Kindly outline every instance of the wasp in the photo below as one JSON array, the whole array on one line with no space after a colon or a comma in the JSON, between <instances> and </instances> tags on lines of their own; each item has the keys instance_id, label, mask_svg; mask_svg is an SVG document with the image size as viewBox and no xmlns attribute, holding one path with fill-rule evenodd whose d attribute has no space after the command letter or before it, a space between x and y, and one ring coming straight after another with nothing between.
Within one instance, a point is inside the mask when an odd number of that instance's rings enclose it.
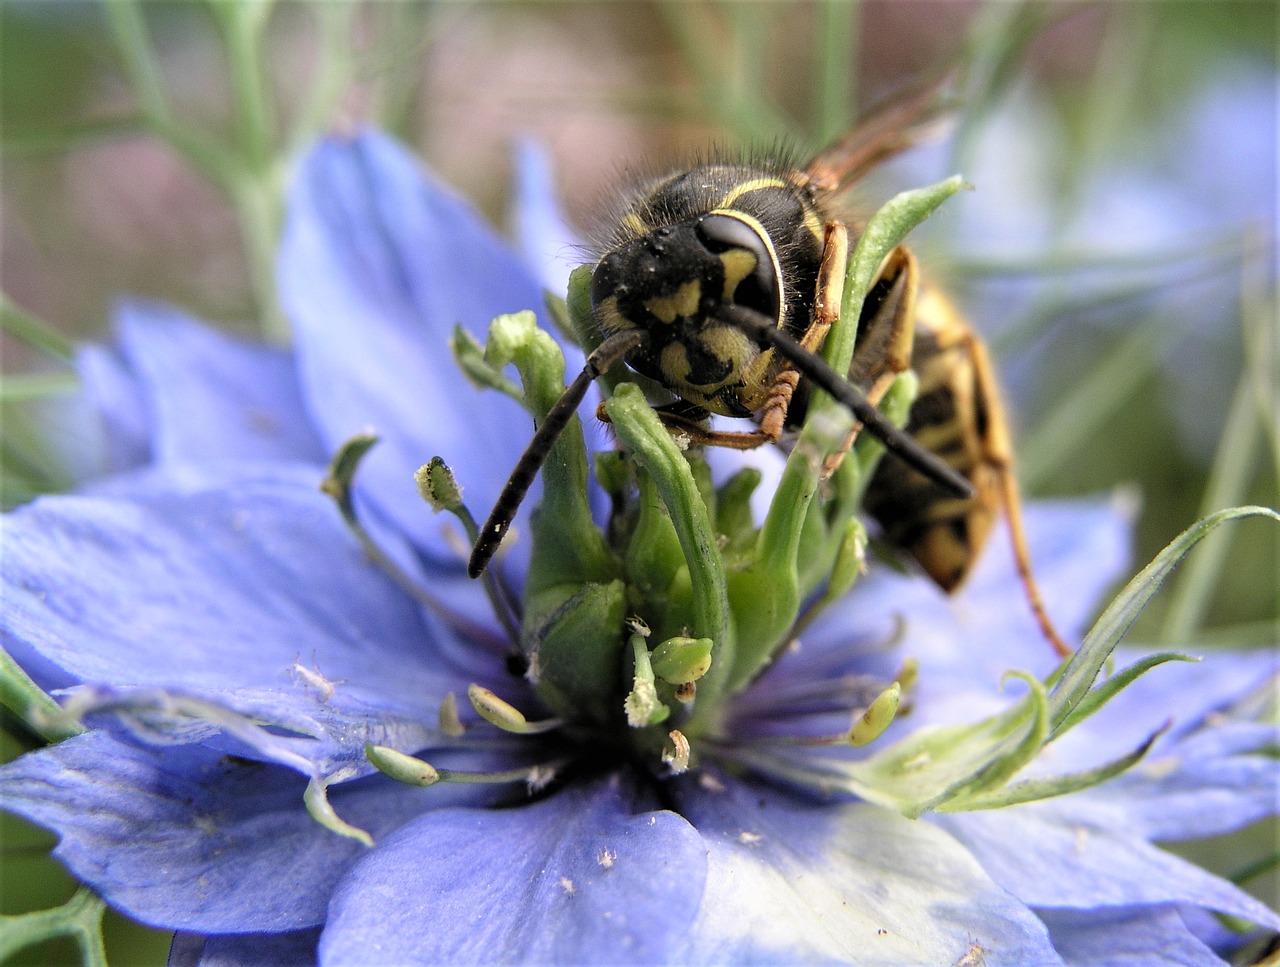
<instances>
[{"instance_id":1,"label":"wasp","mask_svg":"<svg viewBox=\"0 0 1280 967\"><path fill-rule=\"evenodd\" d=\"M748 449L779 441L802 422L815 386L846 406L865 430L884 443L887 452L866 490L865 505L891 544L915 558L930 577L948 593L964 582L1001 511L1009 521L1014 553L1032 610L1051 643L1062 655L1071 653L1049 621L1030 570L1012 467L1010 436L988 355L981 341L941 294L922 284L915 257L902 245L886 256L862 310L850 372L839 375L817 354L838 314L849 250L849 229L836 204L842 193L881 161L916 142L939 104L936 88L927 88L880 111L806 166L779 161L703 164L658 180L639 193L622 212L591 277L594 322L604 339L538 428L478 537L468 565L472 577L482 574L555 441L595 380L618 361L669 390L675 400L656 407L664 423L694 444ZM919 394L902 431L886 420L875 407L894 378L909 367L919 377ZM730 431L707 428L710 414L753 420L752 430Z\"/></svg>"}]
</instances>

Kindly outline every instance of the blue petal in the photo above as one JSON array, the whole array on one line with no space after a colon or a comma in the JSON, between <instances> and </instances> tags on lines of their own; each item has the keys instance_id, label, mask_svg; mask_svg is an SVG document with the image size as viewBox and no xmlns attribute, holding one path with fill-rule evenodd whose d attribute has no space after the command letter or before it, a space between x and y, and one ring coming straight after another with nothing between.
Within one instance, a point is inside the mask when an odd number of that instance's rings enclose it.
<instances>
[{"instance_id":1,"label":"blue petal","mask_svg":"<svg viewBox=\"0 0 1280 967\"><path fill-rule=\"evenodd\" d=\"M1070 967L1147 967L1156 962L1167 965L1222 965L1224 961L1189 930L1176 908L1169 906L1135 907L1087 910L1043 910L1038 912L1049 928L1054 944Z\"/></svg>"},{"instance_id":2,"label":"blue petal","mask_svg":"<svg viewBox=\"0 0 1280 967\"><path fill-rule=\"evenodd\" d=\"M708 784L705 779L682 782L677 789L683 812L697 826L710 852L706 894L687 948L672 960L684 963L768 963L955 964L978 945L992 963L1059 963L1042 924L1030 911L993 882L962 847L939 830L875 806L803 803L782 793L727 781Z\"/></svg>"},{"instance_id":3,"label":"blue petal","mask_svg":"<svg viewBox=\"0 0 1280 967\"><path fill-rule=\"evenodd\" d=\"M891 679L906 655L919 659L919 679L911 714L894 723L887 739L926 724L968 722L1006 707L1010 698L999 690L1002 676L1013 667L1047 674L1058 661L1030 615L1010 553L1005 528L997 528L970 582L951 598L922 577L904 577L880 568L816 621L742 699L757 720L766 709L788 735L839 734L847 725L847 712L824 702L774 702L774 698L846 675L878 675L883 682ZM1025 511L1027 534L1039 582L1050 611L1068 640L1079 640L1089 617L1097 610L1102 592L1116 582L1128 560L1128 517L1111 503L1092 500L1029 504ZM751 731L751 720L736 722Z\"/></svg>"},{"instance_id":4,"label":"blue petal","mask_svg":"<svg viewBox=\"0 0 1280 967\"><path fill-rule=\"evenodd\" d=\"M236 487L173 493L152 489L133 497L45 497L4 520L4 610L0 620L6 648L47 687L92 682L121 686L157 686L222 701L309 735L347 736L348 753L357 752L365 722L374 730L394 720L434 722L437 704L446 691L464 688L469 678L449 671L434 653L452 634L368 561L343 526L329 500L317 491L315 468L276 466L275 475L243 479Z\"/></svg>"},{"instance_id":5,"label":"blue petal","mask_svg":"<svg viewBox=\"0 0 1280 967\"><path fill-rule=\"evenodd\" d=\"M1040 765L1042 772L1066 772L1095 766L1138 746L1145 737L1165 723L1171 727L1141 763L1122 776L1060 804L1061 810L1077 809L1079 821L1086 822L1090 813L1111 810L1124 828L1147 839L1175 840L1215 835L1236 829L1277 811L1274 759L1268 754L1277 739L1273 724L1249 720L1248 709L1237 714L1232 707L1254 696L1273 694L1280 668L1280 655L1265 651L1243 654L1212 654L1200 663L1168 663L1148 672L1077 729L1058 740ZM1124 668L1140 655L1135 649L1121 649L1118 664Z\"/></svg>"},{"instance_id":6,"label":"blue petal","mask_svg":"<svg viewBox=\"0 0 1280 967\"><path fill-rule=\"evenodd\" d=\"M541 306L539 285L471 210L437 186L402 148L383 136L368 133L349 139L331 138L320 143L303 162L293 192L280 260L281 298L295 327L304 393L326 444L331 450L356 433L373 428L383 439L362 465L358 486L398 528L443 561L459 562L457 542L446 539L447 521L424 510L412 473L432 456L441 455L454 470L476 515L483 518L532 433L532 419L513 401L498 393L478 391L461 376L447 344L455 323L483 336L493 316Z\"/></svg>"},{"instance_id":7,"label":"blue petal","mask_svg":"<svg viewBox=\"0 0 1280 967\"><path fill-rule=\"evenodd\" d=\"M303 779L283 769L231 759L194 745L158 753L119 742L100 732L90 732L0 767L0 805L58 833L61 840L54 854L113 905L150 926L207 933L289 931L321 923L333 888L341 874L365 853L365 848L318 825L302 808ZM331 793L331 801L340 814L380 837L432 806L471 802L493 795L471 789L414 789L377 777Z\"/></svg>"},{"instance_id":8,"label":"blue petal","mask_svg":"<svg viewBox=\"0 0 1280 967\"><path fill-rule=\"evenodd\" d=\"M1064 907L1084 909L1152 904L1185 904L1234 915L1261 925L1280 928L1280 916L1229 883L1192 864L1163 851L1128 831L1099 824L1115 818L1101 812L1093 825L1075 815L1076 806L1071 797L989 812L936 815L930 818L967 846L997 882L1032 907Z\"/></svg>"},{"instance_id":9,"label":"blue petal","mask_svg":"<svg viewBox=\"0 0 1280 967\"><path fill-rule=\"evenodd\" d=\"M326 458L303 404L291 355L278 349L237 339L210 329L181 312L154 304L131 302L121 305L116 315L123 351L141 382L150 417L154 458L161 461L220 458L257 459L269 458L321 462Z\"/></svg>"},{"instance_id":10,"label":"blue petal","mask_svg":"<svg viewBox=\"0 0 1280 967\"><path fill-rule=\"evenodd\" d=\"M566 293L570 273L580 262L581 241L566 222L555 186L551 158L541 144L528 139L520 139L515 146L515 198L513 211L516 234L524 258L530 269L540 280L543 288L556 295Z\"/></svg>"},{"instance_id":11,"label":"blue petal","mask_svg":"<svg viewBox=\"0 0 1280 967\"><path fill-rule=\"evenodd\" d=\"M84 479L101 474L120 472L142 466L150 461L153 430L145 404L143 390L136 376L114 348L88 345L77 349L75 364L81 383L82 395L91 412L90 420L100 430L102 453L84 475Z\"/></svg>"},{"instance_id":12,"label":"blue petal","mask_svg":"<svg viewBox=\"0 0 1280 967\"><path fill-rule=\"evenodd\" d=\"M179 934L175 936L166 967L286 967L316 963L319 928L287 933L227 935L207 937L194 934Z\"/></svg>"},{"instance_id":13,"label":"blue petal","mask_svg":"<svg viewBox=\"0 0 1280 967\"><path fill-rule=\"evenodd\" d=\"M666 963L694 917L703 888L705 853L697 834L684 820L669 811L632 814L622 783L617 778L563 791L538 803L500 811L442 810L423 817L384 842L346 876L336 892L320 947L326 965L473 963Z\"/></svg>"}]
</instances>

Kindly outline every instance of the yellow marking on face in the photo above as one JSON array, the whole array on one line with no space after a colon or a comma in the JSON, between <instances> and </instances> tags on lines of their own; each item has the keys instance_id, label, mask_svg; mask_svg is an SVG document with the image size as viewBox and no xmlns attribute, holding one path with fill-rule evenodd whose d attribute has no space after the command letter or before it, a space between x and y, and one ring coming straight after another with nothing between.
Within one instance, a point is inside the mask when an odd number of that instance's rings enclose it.
<instances>
[{"instance_id":1,"label":"yellow marking on face","mask_svg":"<svg viewBox=\"0 0 1280 967\"><path fill-rule=\"evenodd\" d=\"M756 347L738 328L719 326L701 333L700 343L705 352L729 366L729 373L725 378L712 386L713 390L731 384L736 384L741 381L743 368L747 365Z\"/></svg>"},{"instance_id":2,"label":"yellow marking on face","mask_svg":"<svg viewBox=\"0 0 1280 967\"><path fill-rule=\"evenodd\" d=\"M624 316L620 310L616 296L610 296L595 307L596 320L602 332L609 335L625 330L636 329L636 325Z\"/></svg>"},{"instance_id":3,"label":"yellow marking on face","mask_svg":"<svg viewBox=\"0 0 1280 967\"><path fill-rule=\"evenodd\" d=\"M652 298L644 302L644 307L660 321L671 325L678 317L690 317L696 314L701 298L701 282L695 279L683 284L671 295Z\"/></svg>"},{"instance_id":4,"label":"yellow marking on face","mask_svg":"<svg viewBox=\"0 0 1280 967\"><path fill-rule=\"evenodd\" d=\"M725 302L731 302L739 284L754 272L757 264L757 258L750 252L741 248L732 248L718 255L724 266L724 283L721 298Z\"/></svg>"},{"instance_id":5,"label":"yellow marking on face","mask_svg":"<svg viewBox=\"0 0 1280 967\"><path fill-rule=\"evenodd\" d=\"M652 229L636 211L630 211L625 215L621 221L621 228L625 231L637 237L641 237L648 234Z\"/></svg>"},{"instance_id":6,"label":"yellow marking on face","mask_svg":"<svg viewBox=\"0 0 1280 967\"><path fill-rule=\"evenodd\" d=\"M769 176L741 181L728 191L720 203L720 207L727 208L731 206L745 194L762 189L773 188L790 188L788 182L780 178Z\"/></svg>"},{"instance_id":7,"label":"yellow marking on face","mask_svg":"<svg viewBox=\"0 0 1280 967\"><path fill-rule=\"evenodd\" d=\"M662 349L660 360L660 368L665 377L672 382L685 382L690 372L690 365L685 347L679 343L670 343Z\"/></svg>"}]
</instances>

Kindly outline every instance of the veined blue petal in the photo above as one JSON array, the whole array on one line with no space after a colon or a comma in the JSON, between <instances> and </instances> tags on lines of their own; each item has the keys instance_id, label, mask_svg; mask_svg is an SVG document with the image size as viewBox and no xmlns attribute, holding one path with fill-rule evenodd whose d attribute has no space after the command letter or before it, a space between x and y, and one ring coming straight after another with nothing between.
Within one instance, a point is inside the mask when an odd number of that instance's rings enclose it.
<instances>
[{"instance_id":1,"label":"veined blue petal","mask_svg":"<svg viewBox=\"0 0 1280 967\"><path fill-rule=\"evenodd\" d=\"M534 804L494 811L455 809L435 811L391 836L349 872L336 892L320 947L325 965L476 963L669 963L697 910L705 871L705 849L693 827L670 811L632 813L625 782L616 778L570 788Z\"/></svg>"},{"instance_id":2,"label":"veined blue petal","mask_svg":"<svg viewBox=\"0 0 1280 967\"><path fill-rule=\"evenodd\" d=\"M919 675L910 714L891 726L886 741L923 725L968 722L1004 708L1018 692L1001 693L1001 677L1011 669L1029 669L1045 675L1058 663L1026 606L1010 552L1005 528L998 526L970 582L951 598L918 576L904 577L880 568L858 583L850 594L821 615L739 701L745 713L734 721L750 734L777 732L794 735L838 734L846 729L848 716L825 700L797 701L787 697L842 676L869 676L887 683L908 656L919 660ZM1108 501L1036 502L1025 507L1026 528L1036 573L1051 614L1068 640L1079 640L1103 593L1121 576L1128 559L1128 517Z\"/></svg>"},{"instance_id":3,"label":"veined blue petal","mask_svg":"<svg viewBox=\"0 0 1280 967\"><path fill-rule=\"evenodd\" d=\"M730 780L710 785L693 778L677 787L682 814L695 823L710 852L706 894L687 947L673 960L684 963L763 963L954 964L976 948L989 964L1059 964L1041 922L1015 898L997 885L959 844L938 829L874 806L805 803L777 791L742 785Z\"/></svg>"},{"instance_id":4,"label":"veined blue petal","mask_svg":"<svg viewBox=\"0 0 1280 967\"><path fill-rule=\"evenodd\" d=\"M153 926L206 933L270 932L295 930L321 923L335 882L367 850L317 824L303 809L304 779L284 769L239 760L195 746L155 751L122 743L100 732L90 732L0 766L0 805L56 832L61 840L54 854L112 905ZM330 791L331 804L345 818L379 837L432 807L489 801L494 793L484 788L415 789L376 777Z\"/></svg>"},{"instance_id":5,"label":"veined blue petal","mask_svg":"<svg viewBox=\"0 0 1280 967\"><path fill-rule=\"evenodd\" d=\"M448 630L426 625L420 607L366 559L327 497L319 493L313 467L280 467L274 479L246 480L235 487L171 494L152 489L135 497L60 497L40 499L4 519L4 608L0 620L5 646L24 666L33 655L46 687L88 682L180 688L197 694L253 688L275 689L280 705L305 713L324 703L294 666L299 663L336 685L337 692L367 705L432 720L443 692L466 684L433 659L433 642Z\"/></svg>"},{"instance_id":6,"label":"veined blue petal","mask_svg":"<svg viewBox=\"0 0 1280 967\"><path fill-rule=\"evenodd\" d=\"M272 965L297 965L315 963L320 929L313 929L287 933L226 935L208 937L196 934L184 933L175 936L166 967L268 967Z\"/></svg>"},{"instance_id":7,"label":"veined blue petal","mask_svg":"<svg viewBox=\"0 0 1280 967\"><path fill-rule=\"evenodd\" d=\"M1175 906L1134 906L1089 910L1037 910L1049 928L1055 945L1068 967L1148 967L1155 962L1182 967L1221 967L1224 961L1188 929Z\"/></svg>"},{"instance_id":8,"label":"veined blue petal","mask_svg":"<svg viewBox=\"0 0 1280 967\"><path fill-rule=\"evenodd\" d=\"M1280 928L1280 916L1223 879L1154 846L1128 830L1087 823L1074 813L1069 797L985 812L934 815L930 820L950 832L967 847L996 881L1032 907L1064 907L1082 910L1150 904L1186 904L1233 915L1264 926Z\"/></svg>"},{"instance_id":9,"label":"veined blue petal","mask_svg":"<svg viewBox=\"0 0 1280 967\"><path fill-rule=\"evenodd\" d=\"M448 352L448 337L457 323L482 337L494 315L541 307L543 297L537 282L470 209L427 178L420 164L385 136L369 132L346 139L332 137L320 143L302 162L294 189L280 259L280 295L295 329L304 392L325 443L332 450L356 433L372 428L384 441L364 460L357 485L390 521L441 560L461 563L457 542L445 539L452 520L429 513L417 493L412 473L435 454L446 458L477 517L483 518L532 432L532 420L512 399L470 386Z\"/></svg>"},{"instance_id":10,"label":"veined blue petal","mask_svg":"<svg viewBox=\"0 0 1280 967\"><path fill-rule=\"evenodd\" d=\"M274 459L322 462L327 459L304 407L291 355L283 350L241 340L205 327L182 312L152 303L128 302L119 307L116 318L122 348L141 384L152 427L152 452L157 461L221 459Z\"/></svg>"}]
</instances>

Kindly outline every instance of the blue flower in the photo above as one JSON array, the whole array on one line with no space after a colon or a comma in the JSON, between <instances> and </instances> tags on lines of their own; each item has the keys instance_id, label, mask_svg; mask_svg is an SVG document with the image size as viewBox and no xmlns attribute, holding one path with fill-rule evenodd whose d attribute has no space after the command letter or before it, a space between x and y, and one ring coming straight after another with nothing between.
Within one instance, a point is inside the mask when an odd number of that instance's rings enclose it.
<instances>
[{"instance_id":1,"label":"blue flower","mask_svg":"<svg viewBox=\"0 0 1280 967\"><path fill-rule=\"evenodd\" d=\"M281 294L296 333L292 352L239 341L162 306L122 305L116 348L85 350L81 367L103 429L102 461L115 471L72 495L39 499L5 519L3 645L44 688L63 692L94 728L0 768L0 804L58 833L57 856L114 906L146 923L179 932L174 961L220 963L620 962L1097 963L1160 952L1178 963L1212 963L1232 941L1205 910L1280 929L1280 917L1231 885L1151 844L1223 833L1274 812L1273 731L1253 704L1276 672L1275 655L1221 655L1202 665L1170 664L1139 680L1039 756L1031 770L1075 773L1128 754L1174 716L1143 762L1115 779L1068 796L983 811L930 813L920 820L847 793L840 770L866 754L802 741L847 730L850 713L894 678L905 654L919 660L912 710L890 725L882 744L1007 709L999 678L1010 668L1052 671L998 536L964 594L951 601L918 580L877 571L824 613L758 678L732 695L696 769L671 777L627 747L572 726L519 736L463 713L464 735L441 704L480 685L526 713L542 707L538 695L508 668L508 640L481 585L464 577L461 537L418 499L413 471L434 453L446 456L472 507L488 508L529 436L529 418L514 400L464 381L445 343L456 322L479 336L495 315L542 305L540 288L518 258L391 142L369 133L318 145L299 170L280 265ZM1103 501L1035 506L1027 520L1041 581L1067 635L1078 640L1099 597L1126 568L1127 514ZM319 485L331 453L371 426L381 438L359 469L355 505L370 546L358 542ZM452 779L515 778L514 782L443 782L421 789L375 771L368 748L417 755ZM528 567L526 540L503 563L512 575Z\"/></svg>"}]
</instances>

